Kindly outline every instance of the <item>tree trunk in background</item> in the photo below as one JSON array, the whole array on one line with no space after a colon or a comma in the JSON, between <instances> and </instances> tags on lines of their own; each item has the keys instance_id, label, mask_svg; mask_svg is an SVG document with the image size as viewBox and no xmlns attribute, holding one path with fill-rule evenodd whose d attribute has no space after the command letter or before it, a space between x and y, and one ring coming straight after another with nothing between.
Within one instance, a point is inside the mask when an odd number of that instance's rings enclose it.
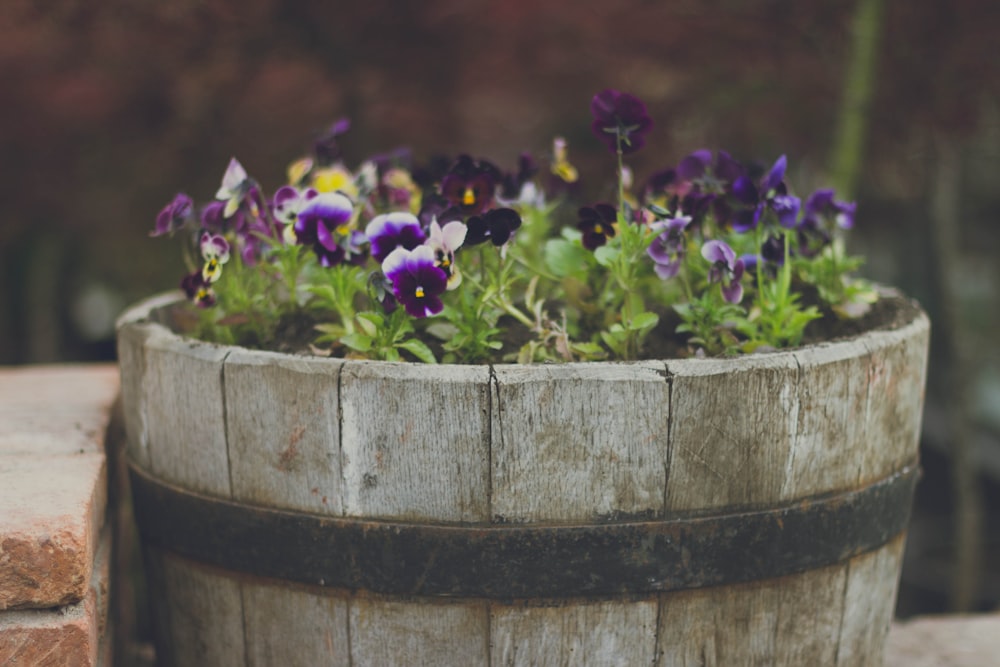
<instances>
[{"instance_id":1,"label":"tree trunk in background","mask_svg":"<svg viewBox=\"0 0 1000 667\"><path fill-rule=\"evenodd\" d=\"M831 169L837 191L843 199L853 199L865 146L870 104L875 77L876 51L881 31L884 0L860 0L855 11L853 26L853 46L846 72L841 105L833 147L833 153Z\"/></svg>"},{"instance_id":2,"label":"tree trunk in background","mask_svg":"<svg viewBox=\"0 0 1000 667\"><path fill-rule=\"evenodd\" d=\"M955 551L953 580L949 606L955 611L973 610L982 576L983 559L982 548L983 504L970 433L972 394L968 338L959 308L958 270L961 260L959 255L961 166L959 146L953 141L938 135L933 146L935 170L930 173L933 180L930 190L930 216L932 243L937 259L932 265L935 272L932 279L939 296L939 310L941 317L934 323L936 335L941 337L945 358L943 367L945 387L944 398L950 443L955 523L954 545Z\"/></svg>"}]
</instances>

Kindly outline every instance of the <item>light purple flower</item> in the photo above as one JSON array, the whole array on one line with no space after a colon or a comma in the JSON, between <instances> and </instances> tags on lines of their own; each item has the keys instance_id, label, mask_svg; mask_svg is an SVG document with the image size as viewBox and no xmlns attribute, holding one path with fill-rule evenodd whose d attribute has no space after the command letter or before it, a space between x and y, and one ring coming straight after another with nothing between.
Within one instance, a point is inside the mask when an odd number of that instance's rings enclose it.
<instances>
[{"instance_id":1,"label":"light purple flower","mask_svg":"<svg viewBox=\"0 0 1000 667\"><path fill-rule=\"evenodd\" d=\"M435 264L435 252L428 246L424 245L410 250L398 246L382 263L383 274L391 281L393 294L411 316L422 318L440 313L444 309L440 296L447 289L447 277L444 271Z\"/></svg>"},{"instance_id":2,"label":"light purple flower","mask_svg":"<svg viewBox=\"0 0 1000 667\"><path fill-rule=\"evenodd\" d=\"M820 189L811 194L807 199L804 211L804 219L816 218L827 219L832 219L834 224L841 229L853 229L856 209L856 203L838 201L834 199L834 189Z\"/></svg>"},{"instance_id":3,"label":"light purple flower","mask_svg":"<svg viewBox=\"0 0 1000 667\"><path fill-rule=\"evenodd\" d=\"M712 264L708 276L710 283L720 283L723 295L726 301L736 304L742 300L743 288L740 281L744 273L745 268L744 261L736 257L735 251L726 243L716 240L709 240L702 246L701 255Z\"/></svg>"},{"instance_id":4,"label":"light purple flower","mask_svg":"<svg viewBox=\"0 0 1000 667\"><path fill-rule=\"evenodd\" d=\"M686 251L684 233L686 228L692 221L691 216L678 216L668 220L657 221L650 224L650 230L661 232L647 249L647 253L654 262L654 270L661 279L667 280L676 276L679 271Z\"/></svg>"},{"instance_id":5,"label":"light purple flower","mask_svg":"<svg viewBox=\"0 0 1000 667\"><path fill-rule=\"evenodd\" d=\"M411 213L403 212L393 212L376 216L366 225L365 233L371 244L371 255L378 262L384 261L392 251L399 247L411 250L424 243L426 236L417 217Z\"/></svg>"}]
</instances>

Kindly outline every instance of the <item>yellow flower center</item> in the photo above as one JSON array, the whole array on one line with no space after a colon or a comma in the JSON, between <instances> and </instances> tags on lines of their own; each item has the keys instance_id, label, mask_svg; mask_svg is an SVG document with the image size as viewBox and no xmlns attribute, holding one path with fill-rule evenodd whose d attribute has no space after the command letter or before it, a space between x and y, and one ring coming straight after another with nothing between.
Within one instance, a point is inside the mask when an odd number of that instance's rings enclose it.
<instances>
[{"instance_id":1,"label":"yellow flower center","mask_svg":"<svg viewBox=\"0 0 1000 667\"><path fill-rule=\"evenodd\" d=\"M594 228L594 232L598 234L604 234L604 231L602 225L598 223L599 224L595 224Z\"/></svg>"},{"instance_id":2,"label":"yellow flower center","mask_svg":"<svg viewBox=\"0 0 1000 667\"><path fill-rule=\"evenodd\" d=\"M462 197L462 201L463 205L468 206L474 205L476 202L476 198L474 190L470 187L466 187Z\"/></svg>"},{"instance_id":3,"label":"yellow flower center","mask_svg":"<svg viewBox=\"0 0 1000 667\"><path fill-rule=\"evenodd\" d=\"M415 291L415 296L418 298L424 298L425 294L425 292L423 288L419 286L418 286Z\"/></svg>"}]
</instances>

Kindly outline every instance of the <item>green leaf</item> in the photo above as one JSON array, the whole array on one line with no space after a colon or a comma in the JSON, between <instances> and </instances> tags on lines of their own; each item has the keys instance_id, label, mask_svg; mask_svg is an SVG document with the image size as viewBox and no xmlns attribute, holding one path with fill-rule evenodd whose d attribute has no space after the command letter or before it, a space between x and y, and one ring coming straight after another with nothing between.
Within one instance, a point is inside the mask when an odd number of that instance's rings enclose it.
<instances>
[{"instance_id":1,"label":"green leaf","mask_svg":"<svg viewBox=\"0 0 1000 667\"><path fill-rule=\"evenodd\" d=\"M646 311L639 314L632 318L628 328L632 330L645 330L655 327L659 320L659 317L654 313Z\"/></svg>"},{"instance_id":2,"label":"green leaf","mask_svg":"<svg viewBox=\"0 0 1000 667\"><path fill-rule=\"evenodd\" d=\"M426 363L438 363L433 353L428 346L418 339L410 339L401 343L397 346L411 353L418 359Z\"/></svg>"},{"instance_id":3,"label":"green leaf","mask_svg":"<svg viewBox=\"0 0 1000 667\"><path fill-rule=\"evenodd\" d=\"M594 256L599 265L610 267L616 262L621 250L617 248L605 245L597 248L594 252Z\"/></svg>"},{"instance_id":4,"label":"green leaf","mask_svg":"<svg viewBox=\"0 0 1000 667\"><path fill-rule=\"evenodd\" d=\"M360 333L354 333L343 336L340 340L346 346L356 351L365 352L369 351L372 347L373 339L370 337Z\"/></svg>"},{"instance_id":5,"label":"green leaf","mask_svg":"<svg viewBox=\"0 0 1000 667\"><path fill-rule=\"evenodd\" d=\"M550 272L559 277L564 277L579 273L587 266L587 251L578 244L564 239L551 239L545 243L544 253L545 263Z\"/></svg>"},{"instance_id":6,"label":"green leaf","mask_svg":"<svg viewBox=\"0 0 1000 667\"><path fill-rule=\"evenodd\" d=\"M372 338L377 336L379 328L384 327L384 319L379 315L375 313L365 312L357 314L357 320L358 324L366 335Z\"/></svg>"},{"instance_id":7,"label":"green leaf","mask_svg":"<svg viewBox=\"0 0 1000 667\"><path fill-rule=\"evenodd\" d=\"M447 341L455 338L455 336L459 333L459 329L454 325L448 322L435 322L427 326L425 330L427 334L431 335L440 340Z\"/></svg>"}]
</instances>

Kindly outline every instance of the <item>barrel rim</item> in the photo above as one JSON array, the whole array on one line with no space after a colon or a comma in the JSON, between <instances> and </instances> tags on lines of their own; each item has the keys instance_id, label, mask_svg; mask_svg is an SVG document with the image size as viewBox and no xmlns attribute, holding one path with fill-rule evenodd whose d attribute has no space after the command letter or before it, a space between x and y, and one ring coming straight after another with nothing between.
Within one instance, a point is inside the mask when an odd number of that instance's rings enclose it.
<instances>
[{"instance_id":1,"label":"barrel rim","mask_svg":"<svg viewBox=\"0 0 1000 667\"><path fill-rule=\"evenodd\" d=\"M305 359L332 366L418 366L426 368L434 366L458 369L480 369L484 367L499 369L595 369L608 368L663 369L663 364L670 364L677 368L697 368L699 373L722 373L759 364L770 365L794 360L796 355L821 350L829 361L856 356L863 350L871 350L892 344L902 338L907 338L929 331L931 324L926 313L915 300L908 298L895 288L877 286L881 297L899 300L900 307L912 310L914 316L903 324L878 327L853 335L805 345L732 357L679 357L643 359L631 361L585 361L556 364L521 364L513 363L457 364L445 363L432 365L403 361L398 362L303 355L209 342L178 333L165 323L159 313L169 307L185 301L185 295L179 290L167 291L140 301L123 311L116 321L116 332L120 335L123 328L137 326L151 327L160 336L167 336L186 343L281 358ZM673 369L668 366L667 373L674 373Z\"/></svg>"}]
</instances>

